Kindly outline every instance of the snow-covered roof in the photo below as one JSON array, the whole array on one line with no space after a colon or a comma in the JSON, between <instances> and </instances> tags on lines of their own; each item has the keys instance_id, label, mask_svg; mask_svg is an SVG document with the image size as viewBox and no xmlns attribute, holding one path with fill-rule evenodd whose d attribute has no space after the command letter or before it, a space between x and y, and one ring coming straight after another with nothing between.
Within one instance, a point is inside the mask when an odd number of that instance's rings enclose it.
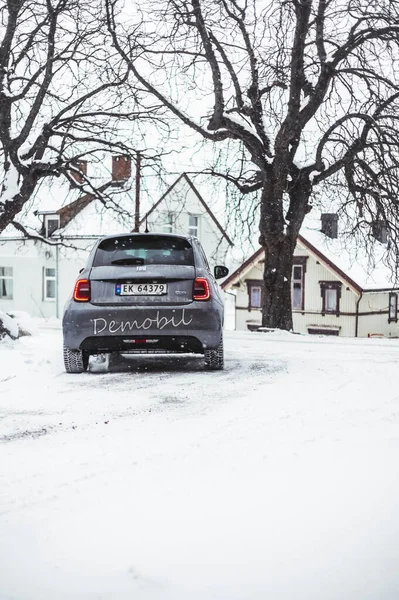
<instances>
[{"instance_id":1,"label":"snow-covered roof","mask_svg":"<svg viewBox=\"0 0 399 600\"><path fill-rule=\"evenodd\" d=\"M118 212L117 210L107 208L100 199L94 198L67 223L65 227L56 232L64 236L84 236L116 234L124 232L132 231L134 227L134 209L129 213L125 211Z\"/></svg>"},{"instance_id":2,"label":"snow-covered roof","mask_svg":"<svg viewBox=\"0 0 399 600\"><path fill-rule=\"evenodd\" d=\"M365 244L361 245L353 236L339 233L337 238L333 239L325 235L321 230L320 215L316 211L307 217L301 229L297 244L297 252L304 250L314 255L330 269L334 271L339 278L344 279L358 291L375 291L383 289L399 289L399 281L393 269L389 264L387 256L387 246L376 241L369 247ZM264 255L263 249L259 248L223 282L222 288L227 288L238 279L250 271L257 262L263 259Z\"/></svg>"},{"instance_id":3,"label":"snow-covered roof","mask_svg":"<svg viewBox=\"0 0 399 600\"><path fill-rule=\"evenodd\" d=\"M80 185L72 186L66 178L62 176L45 178L41 181L32 199L28 201L19 215L17 215L16 221L20 223L31 233L41 233L43 226L43 218L44 214L58 213L62 215L68 214L67 207L77 207L72 216L72 219L91 202L96 198L90 194L92 188L86 183ZM107 194L110 190L112 195L117 196L116 205L124 204L128 205L133 203L129 193L133 183L132 177L125 181L114 180L110 166L105 159L103 163L99 162L88 165L88 175L92 184ZM24 238L24 233L10 224L0 235L0 239L13 238L17 237ZM100 211L99 223L104 219ZM64 219L61 217L61 226Z\"/></svg>"},{"instance_id":4,"label":"snow-covered roof","mask_svg":"<svg viewBox=\"0 0 399 600\"><path fill-rule=\"evenodd\" d=\"M399 287L399 281L388 261L386 244L382 244L375 240L369 246L366 241L361 245L353 236L338 232L338 238L332 239L320 231L320 215L316 213L307 217L300 231L301 237L348 277L364 290L375 290L385 288Z\"/></svg>"},{"instance_id":5,"label":"snow-covered roof","mask_svg":"<svg viewBox=\"0 0 399 600\"><path fill-rule=\"evenodd\" d=\"M81 190L72 188L64 178L54 178L48 188L41 188L35 198L19 219L30 233L43 234L43 217L56 212L60 218L60 228L51 236L54 240L60 235L64 237L71 236L99 236L130 231L134 230L134 217L135 211L134 198L128 186L115 186L110 179L103 183L99 189L103 194L103 201L89 193L82 194ZM152 212L171 193L181 194L184 187L185 193L194 193L221 234L232 247L233 243L220 223L188 176L184 173L170 186L157 202L149 206L144 197L141 205L142 211L145 215L140 222L141 226ZM17 229L13 225L9 225L0 236L1 241L8 238L24 238L23 232Z\"/></svg>"}]
</instances>

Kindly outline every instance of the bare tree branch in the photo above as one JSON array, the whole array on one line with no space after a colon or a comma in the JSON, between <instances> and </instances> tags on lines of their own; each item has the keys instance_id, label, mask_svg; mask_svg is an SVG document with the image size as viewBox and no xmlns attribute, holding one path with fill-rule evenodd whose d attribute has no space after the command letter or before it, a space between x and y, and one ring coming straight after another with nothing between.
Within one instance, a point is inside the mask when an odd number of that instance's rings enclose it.
<instances>
[{"instance_id":1,"label":"bare tree branch","mask_svg":"<svg viewBox=\"0 0 399 600\"><path fill-rule=\"evenodd\" d=\"M165 107L147 102L138 86L134 89L129 81L130 71L128 66L120 64L119 54L107 46L108 35L101 1L52 0L11 0L0 6L0 17L5 26L0 32L0 233L12 222L16 222L17 215L34 195L43 179L61 176L73 184L77 159L105 152L120 152L134 157L137 145L144 146L142 134L139 127L142 122L158 122ZM89 175L85 185L101 198L97 183Z\"/></svg>"}]
</instances>

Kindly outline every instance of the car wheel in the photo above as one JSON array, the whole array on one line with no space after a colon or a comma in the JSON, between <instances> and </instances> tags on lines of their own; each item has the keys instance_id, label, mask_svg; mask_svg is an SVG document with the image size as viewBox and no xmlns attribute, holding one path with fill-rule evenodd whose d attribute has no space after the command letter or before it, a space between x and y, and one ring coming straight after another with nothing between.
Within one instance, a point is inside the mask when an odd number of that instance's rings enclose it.
<instances>
[{"instance_id":1,"label":"car wheel","mask_svg":"<svg viewBox=\"0 0 399 600\"><path fill-rule=\"evenodd\" d=\"M88 354L80 350L74 350L64 346L63 351L65 369L67 373L81 373L87 370L88 364Z\"/></svg>"},{"instance_id":2,"label":"car wheel","mask_svg":"<svg viewBox=\"0 0 399 600\"><path fill-rule=\"evenodd\" d=\"M205 363L207 369L212 370L222 370L224 367L224 355L223 340L223 336L218 345L215 349L206 349L204 353Z\"/></svg>"}]
</instances>

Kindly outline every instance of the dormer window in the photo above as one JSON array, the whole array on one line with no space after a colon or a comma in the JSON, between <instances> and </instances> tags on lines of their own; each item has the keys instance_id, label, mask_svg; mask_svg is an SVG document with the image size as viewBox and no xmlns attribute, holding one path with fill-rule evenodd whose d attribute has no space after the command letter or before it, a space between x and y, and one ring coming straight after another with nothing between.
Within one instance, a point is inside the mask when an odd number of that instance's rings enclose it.
<instances>
[{"instance_id":1,"label":"dormer window","mask_svg":"<svg viewBox=\"0 0 399 600\"><path fill-rule=\"evenodd\" d=\"M46 215L45 218L45 236L46 238L51 237L52 234L59 228L60 224L59 215L55 214L51 214L53 215Z\"/></svg>"},{"instance_id":2,"label":"dormer window","mask_svg":"<svg viewBox=\"0 0 399 600\"><path fill-rule=\"evenodd\" d=\"M372 234L374 238L378 241L383 244L386 244L388 239L388 228L386 222L382 220L377 220L372 223Z\"/></svg>"},{"instance_id":3,"label":"dormer window","mask_svg":"<svg viewBox=\"0 0 399 600\"><path fill-rule=\"evenodd\" d=\"M328 237L335 239L338 237L338 215L335 213L325 213L321 215L321 231Z\"/></svg>"}]
</instances>

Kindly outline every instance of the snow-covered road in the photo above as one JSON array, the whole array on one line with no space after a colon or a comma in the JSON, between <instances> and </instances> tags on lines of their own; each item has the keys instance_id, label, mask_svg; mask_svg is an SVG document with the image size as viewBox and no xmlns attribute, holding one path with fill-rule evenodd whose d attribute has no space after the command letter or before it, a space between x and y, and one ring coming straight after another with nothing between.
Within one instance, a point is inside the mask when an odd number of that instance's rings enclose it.
<instances>
[{"instance_id":1,"label":"snow-covered road","mask_svg":"<svg viewBox=\"0 0 399 600\"><path fill-rule=\"evenodd\" d=\"M209 600L392 600L399 598L399 406L398 373L399 340L342 340L284 334L226 333L226 369L222 372L204 372L201 359L129 358L104 372L94 363L89 374L68 375L63 372L60 330L44 330L34 337L0 343L0 600Z\"/></svg>"}]
</instances>

